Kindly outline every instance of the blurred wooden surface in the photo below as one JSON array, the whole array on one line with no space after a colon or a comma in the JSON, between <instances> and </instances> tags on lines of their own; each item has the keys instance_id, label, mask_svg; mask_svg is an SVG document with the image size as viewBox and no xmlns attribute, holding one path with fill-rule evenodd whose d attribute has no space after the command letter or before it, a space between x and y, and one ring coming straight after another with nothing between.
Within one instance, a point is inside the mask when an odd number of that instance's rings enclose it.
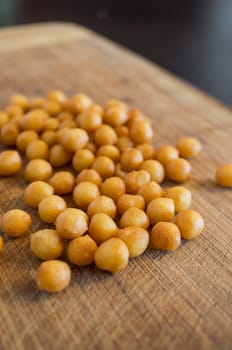
<instances>
[{"instance_id":1,"label":"blurred wooden surface","mask_svg":"<svg viewBox=\"0 0 232 350\"><path fill-rule=\"evenodd\" d=\"M73 25L58 23L17 28L0 31L0 83L1 87L0 104L4 107L11 93L20 92L32 96L43 94L49 89L58 88L71 95L77 92L84 92L90 95L100 104L111 98L119 98L131 105L142 109L152 120L155 132L154 144L158 145L169 142L174 144L179 136L188 134L199 137L205 149L197 158L191 161L193 168L193 178L186 185L193 193L193 207L201 212L205 219L206 229L200 238L184 244L174 253L148 252L141 257L131 260L127 269L114 277L93 267L73 270L71 286L58 295L48 295L37 290L33 277L40 262L29 252L29 236L14 240L7 240L0 261L0 349L6 350L45 349L193 349L231 349L232 339L232 267L231 237L232 213L232 191L218 188L214 182L214 175L217 165L231 161L232 139L232 112L221 104L154 65L90 32ZM0 213L15 207L24 208L22 193L26 183L19 178L1 178L0 183ZM33 217L32 232L43 226L34 211L29 209Z\"/></svg>"}]
</instances>

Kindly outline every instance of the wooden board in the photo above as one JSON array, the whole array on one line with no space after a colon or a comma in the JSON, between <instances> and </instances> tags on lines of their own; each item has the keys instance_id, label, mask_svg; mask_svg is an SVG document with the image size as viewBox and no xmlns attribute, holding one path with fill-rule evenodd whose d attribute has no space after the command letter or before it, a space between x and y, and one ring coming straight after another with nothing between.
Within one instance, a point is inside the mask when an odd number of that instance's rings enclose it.
<instances>
[{"instance_id":1,"label":"wooden board","mask_svg":"<svg viewBox=\"0 0 232 350\"><path fill-rule=\"evenodd\" d=\"M70 95L79 92L85 92L101 103L112 97L121 99L133 106L140 108L152 119L155 132L154 145L159 145L169 142L175 144L178 137L186 134L199 137L205 149L196 159L192 160L193 170L192 180L185 185L193 191L193 207L201 212L205 219L206 228L201 237L184 244L175 253L149 252L131 261L127 269L115 276L99 271L94 267L74 269L71 286L58 295L49 295L38 291L33 279L39 263L29 250L28 237L8 241L0 258L0 350L37 349L202 349L232 349L232 343L232 254L231 250L232 236L232 191L218 188L213 181L216 168L221 163L232 162L232 114L230 110L206 95L145 60L78 26L57 23L0 30L0 104L5 105L11 93L20 92L32 96L43 94L49 89L58 88ZM0 179L0 213L14 207L24 208L21 195L26 183L21 178ZM33 217L32 232L42 226L33 210L29 210Z\"/></svg>"}]
</instances>

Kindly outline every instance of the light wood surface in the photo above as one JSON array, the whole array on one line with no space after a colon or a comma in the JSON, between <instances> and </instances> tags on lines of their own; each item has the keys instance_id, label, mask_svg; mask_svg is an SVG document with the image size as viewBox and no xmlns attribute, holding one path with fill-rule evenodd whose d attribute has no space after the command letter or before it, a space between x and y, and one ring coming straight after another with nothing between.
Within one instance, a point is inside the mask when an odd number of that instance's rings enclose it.
<instances>
[{"instance_id":1,"label":"light wood surface","mask_svg":"<svg viewBox=\"0 0 232 350\"><path fill-rule=\"evenodd\" d=\"M228 108L158 67L96 35L75 25L55 23L0 30L0 104L5 106L11 93L20 92L32 96L44 94L49 89L56 88L64 90L69 95L79 92L86 92L100 104L113 97L122 99L130 105L142 109L152 120L155 132L154 145L159 145L169 142L174 144L179 136L188 135L199 137L203 144L204 150L197 158L191 161L193 168L192 180L185 185L193 192L193 208L199 210L205 218L206 228L201 237L184 244L174 253L148 252L141 257L130 261L128 268L114 277L93 267L73 270L72 285L60 294L50 295L38 291L33 279L39 263L29 250L29 236L14 240L6 240L5 248L0 258L0 350L55 349L134 349L232 349L232 254L231 250L232 234L232 190L218 188L214 182L215 169L219 164L232 162L232 113ZM25 208L21 198L25 183L20 177L0 179L0 213L15 207ZM32 232L43 226L34 211L29 209L33 217Z\"/></svg>"}]
</instances>

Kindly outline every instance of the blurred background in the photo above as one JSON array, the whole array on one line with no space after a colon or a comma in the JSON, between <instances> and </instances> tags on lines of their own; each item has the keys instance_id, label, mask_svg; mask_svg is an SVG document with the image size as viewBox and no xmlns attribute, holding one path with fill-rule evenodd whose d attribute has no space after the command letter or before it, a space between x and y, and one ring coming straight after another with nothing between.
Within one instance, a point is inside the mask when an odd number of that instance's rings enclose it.
<instances>
[{"instance_id":1,"label":"blurred background","mask_svg":"<svg viewBox=\"0 0 232 350\"><path fill-rule=\"evenodd\" d=\"M76 0L0 0L0 27L36 22L57 21L72 21L83 25L135 51L192 83L231 106L232 102L232 0L195 0L189 1L181 0Z\"/></svg>"}]
</instances>

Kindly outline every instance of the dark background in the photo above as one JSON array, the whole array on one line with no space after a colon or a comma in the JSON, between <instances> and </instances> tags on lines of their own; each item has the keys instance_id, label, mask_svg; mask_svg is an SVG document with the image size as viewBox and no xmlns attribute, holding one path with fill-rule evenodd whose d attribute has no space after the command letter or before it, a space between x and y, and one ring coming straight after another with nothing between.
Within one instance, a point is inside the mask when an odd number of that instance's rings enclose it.
<instances>
[{"instance_id":1,"label":"dark background","mask_svg":"<svg viewBox=\"0 0 232 350\"><path fill-rule=\"evenodd\" d=\"M33 0L0 0L0 25L5 26L25 23L49 21L72 21L86 26L139 53L166 68L228 104L232 106L232 0L165 0L161 1L151 0L116 0Z\"/></svg>"}]
</instances>

